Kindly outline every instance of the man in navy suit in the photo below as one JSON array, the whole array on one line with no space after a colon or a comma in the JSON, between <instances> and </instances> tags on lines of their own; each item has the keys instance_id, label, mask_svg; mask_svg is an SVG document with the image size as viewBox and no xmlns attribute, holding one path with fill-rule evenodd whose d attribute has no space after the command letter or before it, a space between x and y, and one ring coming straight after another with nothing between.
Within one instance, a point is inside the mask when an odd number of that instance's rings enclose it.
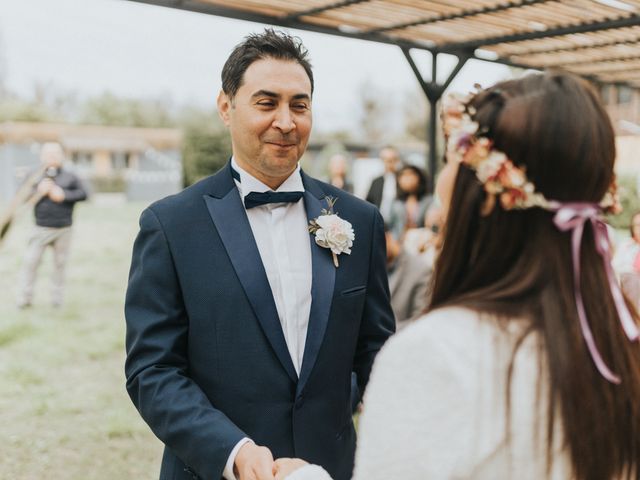
<instances>
[{"instance_id":1,"label":"man in navy suit","mask_svg":"<svg viewBox=\"0 0 640 480\"><path fill-rule=\"evenodd\" d=\"M310 135L313 78L306 51L299 41L283 33L268 30L250 36L233 50L222 71L222 90L218 98L218 112L231 133L233 155L227 167L178 194L155 203L141 213L139 233L134 246L125 310L127 325L127 391L144 419L165 445L160 479L221 479L258 480L274 478L274 457L300 457L321 465L337 480L348 480L352 472L355 441L351 407L354 391L364 392L375 355L395 328L387 284L385 244L382 219L374 206L306 175L298 165ZM350 253L340 249L335 261L331 250L320 246L308 229L309 223L330 207L329 198L336 199L335 214L352 225L355 237ZM352 371L357 379L357 389L352 389Z\"/></svg>"}]
</instances>

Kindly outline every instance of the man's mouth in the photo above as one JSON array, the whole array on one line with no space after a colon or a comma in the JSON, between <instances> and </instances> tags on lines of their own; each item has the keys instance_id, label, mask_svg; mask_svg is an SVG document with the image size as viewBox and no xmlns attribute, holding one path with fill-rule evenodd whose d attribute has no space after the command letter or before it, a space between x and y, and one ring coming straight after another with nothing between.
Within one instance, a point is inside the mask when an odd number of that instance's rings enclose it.
<instances>
[{"instance_id":1,"label":"man's mouth","mask_svg":"<svg viewBox=\"0 0 640 480\"><path fill-rule=\"evenodd\" d=\"M286 148L295 146L295 144L294 143L290 143L272 142L265 142L272 145L277 146L281 148Z\"/></svg>"}]
</instances>

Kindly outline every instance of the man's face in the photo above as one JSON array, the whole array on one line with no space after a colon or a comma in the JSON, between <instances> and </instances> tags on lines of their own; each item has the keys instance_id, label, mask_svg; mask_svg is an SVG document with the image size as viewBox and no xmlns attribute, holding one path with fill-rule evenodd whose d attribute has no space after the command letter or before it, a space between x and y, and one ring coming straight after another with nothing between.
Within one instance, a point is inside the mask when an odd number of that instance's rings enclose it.
<instances>
[{"instance_id":1,"label":"man's face","mask_svg":"<svg viewBox=\"0 0 640 480\"><path fill-rule=\"evenodd\" d=\"M234 156L239 165L260 180L269 185L285 179L295 170L298 161L305 151L312 125L311 102L311 82L303 67L296 62L268 58L253 62L245 72L241 86L232 100L222 91L218 98L218 108L220 116L230 130Z\"/></svg>"},{"instance_id":2,"label":"man's face","mask_svg":"<svg viewBox=\"0 0 640 480\"><path fill-rule=\"evenodd\" d=\"M43 145L41 150L40 157L43 164L47 167L52 167L59 168L62 166L64 155L62 148L58 144L54 143L47 143Z\"/></svg>"},{"instance_id":3,"label":"man's face","mask_svg":"<svg viewBox=\"0 0 640 480\"><path fill-rule=\"evenodd\" d=\"M391 173L396 172L398 165L398 156L396 151L390 148L385 148L380 152L380 156L384 164L385 172L389 172Z\"/></svg>"}]
</instances>

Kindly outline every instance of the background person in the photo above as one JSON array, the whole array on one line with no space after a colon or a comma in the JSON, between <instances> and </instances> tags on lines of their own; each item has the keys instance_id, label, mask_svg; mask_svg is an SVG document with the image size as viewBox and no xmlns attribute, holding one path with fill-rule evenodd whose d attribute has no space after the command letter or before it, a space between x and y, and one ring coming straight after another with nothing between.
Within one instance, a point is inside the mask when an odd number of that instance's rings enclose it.
<instances>
[{"instance_id":1,"label":"background person","mask_svg":"<svg viewBox=\"0 0 640 480\"><path fill-rule=\"evenodd\" d=\"M384 173L372 181L366 200L378 207L385 222L389 220L392 205L397 195L397 182L396 173L401 164L399 153L395 147L387 146L382 149L379 155L384 165Z\"/></svg>"},{"instance_id":2,"label":"background person","mask_svg":"<svg viewBox=\"0 0 640 480\"><path fill-rule=\"evenodd\" d=\"M387 229L385 233L387 252L387 268L389 279L389 285L391 297L391 304L396 321L396 330L407 325L409 321L415 319L426 311L429 301L433 267L427 260L421 256L407 251L401 243Z\"/></svg>"},{"instance_id":3,"label":"background person","mask_svg":"<svg viewBox=\"0 0 640 480\"><path fill-rule=\"evenodd\" d=\"M336 187L349 193L353 193L353 184L347 179L348 168L348 164L346 156L338 153L331 156L328 163L329 177L328 183Z\"/></svg>"},{"instance_id":4,"label":"background person","mask_svg":"<svg viewBox=\"0 0 640 480\"><path fill-rule=\"evenodd\" d=\"M59 307L63 304L66 266L68 261L72 234L73 212L76 202L87 199L87 193L78 177L63 167L64 153L59 143L44 143L41 149L40 158L46 168L43 177L37 185L34 194L41 198L34 206L35 226L27 247L20 278L17 304L19 308L26 308L32 305L37 272L44 252L50 246L53 252L53 270L51 280L51 302L54 307Z\"/></svg>"},{"instance_id":5,"label":"background person","mask_svg":"<svg viewBox=\"0 0 640 480\"><path fill-rule=\"evenodd\" d=\"M398 171L397 178L397 198L392 204L388 222L392 234L398 239L404 239L404 234L409 230L417 228L423 228L426 214L433 201L433 196L428 194L427 177L423 170L413 165L408 165L403 167Z\"/></svg>"}]
</instances>

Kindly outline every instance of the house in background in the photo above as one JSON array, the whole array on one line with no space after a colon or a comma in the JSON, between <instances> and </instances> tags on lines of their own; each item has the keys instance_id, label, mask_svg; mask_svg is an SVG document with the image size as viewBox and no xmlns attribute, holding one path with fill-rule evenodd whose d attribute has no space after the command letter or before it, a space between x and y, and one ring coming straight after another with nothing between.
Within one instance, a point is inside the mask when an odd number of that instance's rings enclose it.
<instances>
[{"instance_id":1,"label":"house in background","mask_svg":"<svg viewBox=\"0 0 640 480\"><path fill-rule=\"evenodd\" d=\"M38 165L40 146L46 142L59 142L65 150L68 164L83 180L92 192L125 192L128 200L151 201L182 190L182 132L178 129L121 127L17 122L0 123L0 201L6 201L12 198L17 188L29 172Z\"/></svg>"},{"instance_id":2,"label":"house in background","mask_svg":"<svg viewBox=\"0 0 640 480\"><path fill-rule=\"evenodd\" d=\"M612 121L616 135L616 171L618 175L635 177L637 185L636 189L640 193L640 90L622 85L604 85L601 89L601 96Z\"/></svg>"},{"instance_id":3,"label":"house in background","mask_svg":"<svg viewBox=\"0 0 640 480\"><path fill-rule=\"evenodd\" d=\"M609 84L601 87L601 96L615 129L616 135L640 135L640 90L623 85L613 85Z\"/></svg>"}]
</instances>

